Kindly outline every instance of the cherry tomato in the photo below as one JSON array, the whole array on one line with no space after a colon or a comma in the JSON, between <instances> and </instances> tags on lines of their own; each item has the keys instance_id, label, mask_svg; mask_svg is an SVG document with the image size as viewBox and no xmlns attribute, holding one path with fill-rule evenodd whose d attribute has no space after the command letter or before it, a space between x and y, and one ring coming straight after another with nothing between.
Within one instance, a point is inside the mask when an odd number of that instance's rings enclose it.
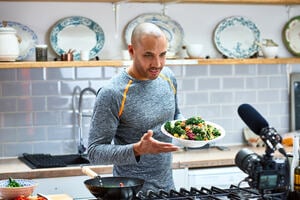
<instances>
[{"instance_id":1,"label":"cherry tomato","mask_svg":"<svg viewBox=\"0 0 300 200\"><path fill-rule=\"evenodd\" d=\"M28 198L23 195L19 196L13 199L16 200L28 200Z\"/></svg>"}]
</instances>

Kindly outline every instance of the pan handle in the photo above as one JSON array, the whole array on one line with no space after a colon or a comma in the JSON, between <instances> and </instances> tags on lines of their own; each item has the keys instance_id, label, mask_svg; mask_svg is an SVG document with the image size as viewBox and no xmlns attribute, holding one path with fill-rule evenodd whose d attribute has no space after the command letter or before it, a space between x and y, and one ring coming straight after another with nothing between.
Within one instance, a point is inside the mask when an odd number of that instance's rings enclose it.
<instances>
[{"instance_id":1,"label":"pan handle","mask_svg":"<svg viewBox=\"0 0 300 200\"><path fill-rule=\"evenodd\" d=\"M82 166L81 168L83 173L93 178L98 177L98 174L91 169L90 167L86 166Z\"/></svg>"}]
</instances>

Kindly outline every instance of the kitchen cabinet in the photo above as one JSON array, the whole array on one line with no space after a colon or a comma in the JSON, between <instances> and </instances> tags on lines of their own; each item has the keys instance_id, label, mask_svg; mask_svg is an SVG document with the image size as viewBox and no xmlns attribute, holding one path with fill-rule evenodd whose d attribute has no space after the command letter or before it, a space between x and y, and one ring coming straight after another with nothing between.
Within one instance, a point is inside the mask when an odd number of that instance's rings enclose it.
<instances>
[{"instance_id":1,"label":"kitchen cabinet","mask_svg":"<svg viewBox=\"0 0 300 200\"><path fill-rule=\"evenodd\" d=\"M85 188L84 181L90 178L87 176L74 176L70 177L66 177L48 178L32 179L38 183L38 185L33 194L34 195L38 193L50 195L53 194L67 194L71 196L72 197L80 198L87 197L92 197L92 195L86 187ZM100 175L103 176L111 176L109 175Z\"/></svg>"},{"instance_id":2,"label":"kitchen cabinet","mask_svg":"<svg viewBox=\"0 0 300 200\"><path fill-rule=\"evenodd\" d=\"M47 67L45 68L58 67L122 67L130 65L131 61L117 60L102 60L98 61L57 61L37 62L33 61L15 62L0 62L0 69L19 68L42 68ZM225 59L220 58L216 59L175 59L167 60L166 63L167 66L193 65L231 65L238 64L236 65L245 64L296 64L300 63L300 58L267 58L269 59L263 58L236 59Z\"/></svg>"},{"instance_id":3,"label":"kitchen cabinet","mask_svg":"<svg viewBox=\"0 0 300 200\"><path fill-rule=\"evenodd\" d=\"M237 167L233 166L234 167L219 167L200 169L189 169L188 174L188 183L189 187L195 187L199 188L204 187L211 188L209 187L214 186L222 188L229 188L230 184L238 185L240 181L242 181L245 177L249 176L246 174Z\"/></svg>"},{"instance_id":4,"label":"kitchen cabinet","mask_svg":"<svg viewBox=\"0 0 300 200\"><path fill-rule=\"evenodd\" d=\"M176 190L179 190L181 188L189 188L188 170L188 168L181 168L179 169L173 169L173 177Z\"/></svg>"},{"instance_id":5,"label":"kitchen cabinet","mask_svg":"<svg viewBox=\"0 0 300 200\"><path fill-rule=\"evenodd\" d=\"M47 178L42 178L32 179L38 183L38 187L35 189L34 194L40 193L43 194L67 194L74 198L81 198L92 197L92 196L88 189L84 186L84 181L90 178L91 177L85 176L73 176L69 177L65 177ZM173 172L174 180L176 189L178 189L182 187L187 188L188 188L189 184L188 183L188 168L183 168L185 169L174 169ZM112 176L111 174L101 174L101 177Z\"/></svg>"},{"instance_id":6,"label":"kitchen cabinet","mask_svg":"<svg viewBox=\"0 0 300 200\"><path fill-rule=\"evenodd\" d=\"M265 1L259 0L44 0L44 2L110 2L115 3L124 2L128 3L132 2L151 3L174 3L172 2L181 3L212 3L233 4L284 4L300 4L300 0L263 0ZM13 1L20 2L37 2L41 0L15 0ZM8 1L6 0L0 0L1 1Z\"/></svg>"},{"instance_id":7,"label":"kitchen cabinet","mask_svg":"<svg viewBox=\"0 0 300 200\"><path fill-rule=\"evenodd\" d=\"M173 174L176 191L181 188L190 189L190 187L195 187L199 188L204 187L210 188L212 186L223 188L228 188L232 184L236 185L247 176L246 174L236 167L213 167L215 168L193 169L186 168L178 169L173 169ZM86 180L90 178L87 176L74 176L70 177L66 177L46 178L34 179L38 184L38 186L34 192L34 194L40 193L43 194L67 194L74 198L92 197L91 193L87 189L84 184L85 179ZM102 174L101 177L109 176L113 176L110 174Z\"/></svg>"}]
</instances>

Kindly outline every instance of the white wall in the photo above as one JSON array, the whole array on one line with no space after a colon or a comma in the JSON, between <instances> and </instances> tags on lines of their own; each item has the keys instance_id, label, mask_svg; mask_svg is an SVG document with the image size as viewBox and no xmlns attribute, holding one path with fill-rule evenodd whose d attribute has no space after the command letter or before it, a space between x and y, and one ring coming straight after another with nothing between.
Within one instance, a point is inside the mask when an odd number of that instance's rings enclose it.
<instances>
[{"instance_id":1,"label":"white wall","mask_svg":"<svg viewBox=\"0 0 300 200\"><path fill-rule=\"evenodd\" d=\"M249 18L257 25L261 32L261 38L271 38L280 45L279 57L284 57L291 56L282 43L281 32L285 24L291 17L300 15L300 6L296 5L289 6L281 5L261 5L199 4L182 4L170 3L165 5L157 3L120 3L117 7L117 14L119 18L115 24L115 14L112 3L79 3L57 2L0 2L0 19L19 22L30 27L38 36L40 43L45 43L49 44L49 34L52 26L62 18L77 15L86 17L92 19L101 26L105 33L105 42L104 47L100 53L100 59L121 58L121 49L126 47L123 38L123 32L126 27L127 23L139 15L145 13L157 12L166 14L175 20L183 27L185 34L184 41L187 43L204 43L204 56L209 55L212 57L220 57L215 48L212 39L214 29L220 21L227 17L239 15ZM50 57L56 56L52 51Z\"/></svg>"}]
</instances>

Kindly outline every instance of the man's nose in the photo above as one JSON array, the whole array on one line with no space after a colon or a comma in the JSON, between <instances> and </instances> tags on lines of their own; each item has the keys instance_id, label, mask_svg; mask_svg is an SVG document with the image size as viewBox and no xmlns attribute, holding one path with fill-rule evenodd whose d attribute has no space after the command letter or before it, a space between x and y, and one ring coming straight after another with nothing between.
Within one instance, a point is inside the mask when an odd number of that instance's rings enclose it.
<instances>
[{"instance_id":1,"label":"man's nose","mask_svg":"<svg viewBox=\"0 0 300 200\"><path fill-rule=\"evenodd\" d=\"M155 56L152 62L152 65L156 67L161 67L161 59L158 55L156 58Z\"/></svg>"}]
</instances>

